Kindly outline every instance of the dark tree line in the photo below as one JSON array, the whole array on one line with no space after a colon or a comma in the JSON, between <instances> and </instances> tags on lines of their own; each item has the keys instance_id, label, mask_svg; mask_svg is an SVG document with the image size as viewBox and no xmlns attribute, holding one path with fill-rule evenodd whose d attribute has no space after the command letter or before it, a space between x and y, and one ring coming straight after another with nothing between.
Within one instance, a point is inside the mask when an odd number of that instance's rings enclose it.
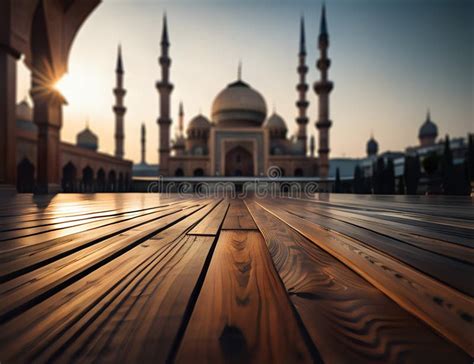
<instances>
[{"instance_id":1,"label":"dark tree line","mask_svg":"<svg viewBox=\"0 0 474 364\"><path fill-rule=\"evenodd\" d=\"M417 194L419 190L419 186L422 175L422 169L425 171L425 182L427 185L427 193L442 193L448 195L465 195L470 193L471 189L471 183L474 183L474 135L470 134L468 138L468 146L463 164L455 165L452 151L450 147L450 141L449 136L446 136L442 155L432 152L425 156L421 163L418 155L409 155L405 156L403 177L395 178L393 159L386 162L383 158L378 158L373 166L372 178L364 178L363 171L360 166L356 166L354 172L353 189L355 193L364 194L370 193L379 194Z\"/></svg>"},{"instance_id":2,"label":"dark tree line","mask_svg":"<svg viewBox=\"0 0 474 364\"><path fill-rule=\"evenodd\" d=\"M367 178L363 176L363 172L360 166L356 166L354 172L354 193L392 194L395 194L395 174L393 161L389 159L386 164L383 158L378 158L376 162L373 166L372 178Z\"/></svg>"}]
</instances>

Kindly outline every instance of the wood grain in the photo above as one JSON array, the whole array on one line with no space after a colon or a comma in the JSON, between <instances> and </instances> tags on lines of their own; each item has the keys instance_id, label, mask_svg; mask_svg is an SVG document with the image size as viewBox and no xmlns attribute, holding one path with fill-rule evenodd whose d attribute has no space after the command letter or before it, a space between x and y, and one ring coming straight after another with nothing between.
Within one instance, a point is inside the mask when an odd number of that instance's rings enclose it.
<instances>
[{"instance_id":1,"label":"wood grain","mask_svg":"<svg viewBox=\"0 0 474 364\"><path fill-rule=\"evenodd\" d=\"M185 236L186 231L206 215L216 204L212 203L113 260L67 286L48 299L3 325L5 335L0 334L0 342L7 346L0 346L2 357L11 358L15 361L48 361L58 356L72 355L92 359L90 351L101 357L104 352L116 354L114 361L128 357L134 362L143 360L149 362L157 358L161 361L165 360L179 328L190 298L212 244L214 238ZM136 307L136 299L143 303L138 312L143 315L148 314L126 329L130 319L127 315L117 331L110 331L118 322L120 315L124 314L123 310L118 313L119 307ZM126 355L122 351L124 342L133 341L154 343L146 350L141 350L141 344L137 344L134 352L126 350ZM91 349L91 336L87 334L80 336L82 332L90 332L90 327L97 331L94 335L107 336L107 341L94 342ZM138 291L135 285L139 285L144 292ZM129 239L133 238L137 239L138 235L130 235ZM148 327L154 319L155 327ZM108 310L112 312L111 316L105 314ZM148 291L153 286L153 294ZM26 342L29 350L24 350ZM103 345L98 349L93 347L98 345ZM110 344L114 349L109 352Z\"/></svg>"},{"instance_id":2,"label":"wood grain","mask_svg":"<svg viewBox=\"0 0 474 364\"><path fill-rule=\"evenodd\" d=\"M375 250L370 249L360 242L337 232L327 230L322 228L313 222L290 213L282 209L275 208L273 203L266 201L257 203L326 251L347 265L404 308L424 321L440 333L459 346L470 355L474 356L474 344L471 339L471 335L465 335L473 332L474 302L472 298L452 289L429 277ZM306 217L311 220L311 215Z\"/></svg>"},{"instance_id":3,"label":"wood grain","mask_svg":"<svg viewBox=\"0 0 474 364\"><path fill-rule=\"evenodd\" d=\"M317 195L300 200L287 198L248 200L248 209L243 200L170 195L125 193L121 194L60 194L53 196L18 195L0 200L0 361L7 363L80 362L227 362L231 363L321 361L330 363L441 362L465 363L472 355L473 313L472 283L474 200L460 197Z\"/></svg>"},{"instance_id":4,"label":"wood grain","mask_svg":"<svg viewBox=\"0 0 474 364\"><path fill-rule=\"evenodd\" d=\"M252 218L242 200L230 200L230 206L228 210L222 226L222 230L256 230L257 228Z\"/></svg>"},{"instance_id":5,"label":"wood grain","mask_svg":"<svg viewBox=\"0 0 474 364\"><path fill-rule=\"evenodd\" d=\"M176 358L176 362L181 363L197 362L228 363L291 363L312 361L309 352L305 345L286 295L276 274L261 235L257 232L238 230L240 231L222 231L208 271Z\"/></svg>"},{"instance_id":6,"label":"wood grain","mask_svg":"<svg viewBox=\"0 0 474 364\"><path fill-rule=\"evenodd\" d=\"M306 204L285 202L282 206L288 212L297 216L305 218L323 227L340 233L358 240L371 247L391 256L456 289L470 296L474 296L474 286L470 281L465 279L466 276L474 275L474 266L464 261L469 259L470 254L462 261L432 251L423 240L416 240L416 243L409 243L397 233L391 234L383 234L382 229L377 226L376 222L368 223L360 223L353 217L341 219L334 213L333 209L327 209L323 212L316 212L314 208L307 208ZM469 248L453 246L452 251L461 255L461 251ZM441 270L440 266L446 268Z\"/></svg>"},{"instance_id":7,"label":"wood grain","mask_svg":"<svg viewBox=\"0 0 474 364\"><path fill-rule=\"evenodd\" d=\"M219 231L227 212L229 205L228 201L223 201L213 210L201 221L187 234L194 235L204 235L215 236Z\"/></svg>"},{"instance_id":8,"label":"wood grain","mask_svg":"<svg viewBox=\"0 0 474 364\"><path fill-rule=\"evenodd\" d=\"M457 347L443 339L426 326L402 309L381 292L339 261L269 213L253 201L249 201L247 206L264 236L277 270L294 305L324 361L330 363L363 363L384 362L388 363L409 362L469 362L469 356Z\"/></svg>"}]
</instances>

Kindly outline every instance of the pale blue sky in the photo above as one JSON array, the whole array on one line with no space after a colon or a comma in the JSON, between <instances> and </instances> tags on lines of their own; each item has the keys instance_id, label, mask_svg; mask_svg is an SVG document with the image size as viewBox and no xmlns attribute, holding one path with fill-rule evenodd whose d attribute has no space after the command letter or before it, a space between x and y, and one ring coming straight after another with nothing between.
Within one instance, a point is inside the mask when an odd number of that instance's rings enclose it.
<instances>
[{"instance_id":1,"label":"pale blue sky","mask_svg":"<svg viewBox=\"0 0 474 364\"><path fill-rule=\"evenodd\" d=\"M140 156L139 137L141 122L147 125L147 161L157 162L158 137L158 98L154 84L159 77L158 57L162 15L167 10L172 60L171 79L175 86L172 96L172 113L176 122L179 101L183 100L187 121L201 110L208 117L214 96L236 77L238 60L243 61L243 79L263 94L270 112L273 104L286 121L291 132L296 130L296 72L300 14L305 14L309 72L308 80L311 85L318 77L315 62L317 58L317 39L321 2L292 0L280 1L200 1L104 0L88 19L75 40L69 61L69 105L65 107L62 139L73 142L88 118L91 127L100 137L100 150L110 153L114 150L113 136L114 116L112 112L115 62L117 43L122 42L127 93L125 100L127 108L125 149L126 157L138 161ZM461 136L474 131L474 4L469 0L326 0L331 45L328 53L333 63L329 73L336 86L331 96L331 157L346 156L359 157L365 155L365 144L372 130L382 150L401 150L417 143L418 128L425 119L426 109L430 107L433 120L437 123L441 135ZM317 100L312 87L309 92L309 133L315 134L314 123L317 117ZM22 65L19 71L18 99L22 99L29 88L28 74Z\"/></svg>"}]
</instances>

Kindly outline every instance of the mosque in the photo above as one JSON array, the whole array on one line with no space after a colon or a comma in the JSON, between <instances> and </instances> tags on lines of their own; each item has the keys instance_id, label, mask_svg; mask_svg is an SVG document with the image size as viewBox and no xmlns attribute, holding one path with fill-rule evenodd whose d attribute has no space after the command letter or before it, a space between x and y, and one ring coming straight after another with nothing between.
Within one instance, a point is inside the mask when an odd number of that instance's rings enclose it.
<instances>
[{"instance_id":1,"label":"mosque","mask_svg":"<svg viewBox=\"0 0 474 364\"><path fill-rule=\"evenodd\" d=\"M170 129L172 122L170 115L170 97L174 86L170 82L170 70L169 41L166 17L164 17L161 41L161 55L159 59L162 77L156 84L160 102L160 114L158 119L160 148L159 153L160 176L266 176L271 169L281 176L313 176L328 177L329 161L329 130L332 123L329 118L329 96L334 84L328 80L328 72L330 61L327 55L329 45L325 9L323 5L321 16L319 37L318 41L320 57L316 64L321 76L320 80L314 83L314 90L319 98L319 119L316 124L319 134L318 157L315 156L315 140L307 138L307 127L308 123L307 110L309 103L306 96L308 89L306 78L307 71L304 18L301 19L300 36L297 71L299 76L299 82L296 87L297 93L297 114L296 121L298 128L297 135L289 138L287 122L275 112L269 114L265 99L260 92L242 79L240 65L237 80L228 84L213 100L210 119L201 114L193 117L189 122L185 134L183 104L179 107L178 130L174 140L170 141ZM144 140L142 136L142 151L144 148Z\"/></svg>"},{"instance_id":2,"label":"mosque","mask_svg":"<svg viewBox=\"0 0 474 364\"><path fill-rule=\"evenodd\" d=\"M98 151L99 140L96 134L87 126L76 135L76 144L60 141L59 147L61 187L62 192L105 192L128 191L131 186L132 162L117 155L110 155ZM38 145L38 127L33 121L33 109L26 99L16 105L16 145L17 149L16 156L17 162L16 181L18 192L34 192L38 171L37 165L38 159L37 153Z\"/></svg>"}]
</instances>

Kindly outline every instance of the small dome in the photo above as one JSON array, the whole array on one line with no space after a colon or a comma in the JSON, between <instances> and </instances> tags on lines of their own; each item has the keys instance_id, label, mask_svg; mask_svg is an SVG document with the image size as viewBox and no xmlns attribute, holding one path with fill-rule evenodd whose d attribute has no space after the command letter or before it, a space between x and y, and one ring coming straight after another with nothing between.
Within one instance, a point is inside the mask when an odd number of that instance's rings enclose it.
<instances>
[{"instance_id":1,"label":"small dome","mask_svg":"<svg viewBox=\"0 0 474 364\"><path fill-rule=\"evenodd\" d=\"M202 130L206 130L210 129L211 125L210 121L204 116L200 114L191 119L187 129L188 131L197 129Z\"/></svg>"},{"instance_id":2,"label":"small dome","mask_svg":"<svg viewBox=\"0 0 474 364\"><path fill-rule=\"evenodd\" d=\"M378 144L376 140L372 137L371 137L367 143L367 154L368 156L377 155L378 151Z\"/></svg>"},{"instance_id":3,"label":"small dome","mask_svg":"<svg viewBox=\"0 0 474 364\"><path fill-rule=\"evenodd\" d=\"M261 126L266 116L267 111L265 101L261 94L243 81L239 80L230 84L215 97L212 107L212 119L216 122L218 126L231 127L250 127Z\"/></svg>"},{"instance_id":4,"label":"small dome","mask_svg":"<svg viewBox=\"0 0 474 364\"><path fill-rule=\"evenodd\" d=\"M17 103L16 110L16 116L17 120L33 122L33 110L29 104L26 99L25 99L18 104Z\"/></svg>"},{"instance_id":5,"label":"small dome","mask_svg":"<svg viewBox=\"0 0 474 364\"><path fill-rule=\"evenodd\" d=\"M438 135L438 129L436 125L430 118L430 114L428 111L427 117L425 121L422 125L419 130L419 137L420 139L427 138L436 138Z\"/></svg>"},{"instance_id":6,"label":"small dome","mask_svg":"<svg viewBox=\"0 0 474 364\"><path fill-rule=\"evenodd\" d=\"M287 132L286 131L288 130L286 124L284 120L281 116L274 112L266 121L264 124L265 128L283 131Z\"/></svg>"},{"instance_id":7,"label":"small dome","mask_svg":"<svg viewBox=\"0 0 474 364\"><path fill-rule=\"evenodd\" d=\"M84 129L84 130L77 134L77 140L76 144L80 147L88 149L95 150L94 151L98 149L98 137L90 130L88 126Z\"/></svg>"}]
</instances>

